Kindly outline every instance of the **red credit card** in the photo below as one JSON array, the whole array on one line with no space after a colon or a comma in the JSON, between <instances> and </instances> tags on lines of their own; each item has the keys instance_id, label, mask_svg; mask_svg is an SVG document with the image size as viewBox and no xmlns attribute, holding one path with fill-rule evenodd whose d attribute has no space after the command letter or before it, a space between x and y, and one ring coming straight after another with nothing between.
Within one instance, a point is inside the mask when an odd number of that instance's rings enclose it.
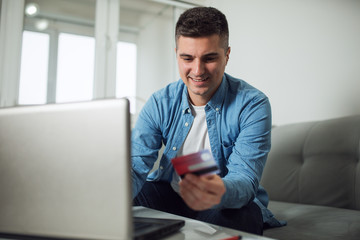
<instances>
[{"instance_id":1,"label":"red credit card","mask_svg":"<svg viewBox=\"0 0 360 240\"><path fill-rule=\"evenodd\" d=\"M180 177L183 178L185 174L190 173L197 175L203 175L216 174L220 173L219 167L217 165L212 155L209 150L205 149L198 152L178 157L172 159L171 161L173 165L175 170Z\"/></svg>"}]
</instances>

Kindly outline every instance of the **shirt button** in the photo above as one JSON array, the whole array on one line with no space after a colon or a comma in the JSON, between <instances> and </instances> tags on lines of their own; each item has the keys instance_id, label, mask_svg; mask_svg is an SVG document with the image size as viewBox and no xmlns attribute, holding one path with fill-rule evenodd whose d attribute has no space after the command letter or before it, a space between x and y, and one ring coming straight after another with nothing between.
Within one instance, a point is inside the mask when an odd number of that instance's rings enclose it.
<instances>
[{"instance_id":1,"label":"shirt button","mask_svg":"<svg viewBox=\"0 0 360 240\"><path fill-rule=\"evenodd\" d=\"M186 128L189 124L187 121L185 124Z\"/></svg>"},{"instance_id":2,"label":"shirt button","mask_svg":"<svg viewBox=\"0 0 360 240\"><path fill-rule=\"evenodd\" d=\"M172 148L175 152L177 148L175 147Z\"/></svg>"},{"instance_id":3,"label":"shirt button","mask_svg":"<svg viewBox=\"0 0 360 240\"><path fill-rule=\"evenodd\" d=\"M219 111L219 108L214 109L217 111Z\"/></svg>"},{"instance_id":4,"label":"shirt button","mask_svg":"<svg viewBox=\"0 0 360 240\"><path fill-rule=\"evenodd\" d=\"M162 170L163 168L163 166L158 167Z\"/></svg>"}]
</instances>

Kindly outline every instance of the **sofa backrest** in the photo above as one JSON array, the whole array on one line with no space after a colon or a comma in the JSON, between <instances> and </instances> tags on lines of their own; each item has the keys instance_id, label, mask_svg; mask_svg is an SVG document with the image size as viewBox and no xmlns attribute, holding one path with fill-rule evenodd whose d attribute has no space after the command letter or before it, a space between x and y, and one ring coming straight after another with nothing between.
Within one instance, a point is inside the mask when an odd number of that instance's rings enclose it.
<instances>
[{"instance_id":1,"label":"sofa backrest","mask_svg":"<svg viewBox=\"0 0 360 240\"><path fill-rule=\"evenodd\" d=\"M263 174L261 184L267 190L270 200L329 206L360 210L360 115L322 121L299 123L275 127L272 129L272 146Z\"/></svg>"}]
</instances>

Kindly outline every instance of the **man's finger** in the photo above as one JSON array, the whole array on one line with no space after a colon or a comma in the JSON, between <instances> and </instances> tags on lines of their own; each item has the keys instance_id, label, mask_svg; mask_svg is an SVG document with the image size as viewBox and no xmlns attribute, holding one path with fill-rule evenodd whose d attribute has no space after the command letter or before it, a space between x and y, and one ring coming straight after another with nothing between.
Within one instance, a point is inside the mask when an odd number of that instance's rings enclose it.
<instances>
[{"instance_id":1,"label":"man's finger","mask_svg":"<svg viewBox=\"0 0 360 240\"><path fill-rule=\"evenodd\" d=\"M202 189L202 185L197 182L192 181L187 178L186 178L182 180L180 184L181 188L180 189L181 195L188 205L193 208L196 205L206 206L208 208L212 207L214 205L219 203L221 198L222 197L218 195L213 192L209 191L210 190L205 187L205 188ZM206 184L203 185L204 186L206 186Z\"/></svg>"}]
</instances>

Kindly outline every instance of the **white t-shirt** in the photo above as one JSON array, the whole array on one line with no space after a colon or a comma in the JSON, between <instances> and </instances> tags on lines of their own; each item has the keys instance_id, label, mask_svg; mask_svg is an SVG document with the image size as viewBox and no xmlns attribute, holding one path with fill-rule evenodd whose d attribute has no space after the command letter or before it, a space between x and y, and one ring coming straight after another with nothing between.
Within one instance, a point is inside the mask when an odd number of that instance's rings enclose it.
<instances>
[{"instance_id":1,"label":"white t-shirt","mask_svg":"<svg viewBox=\"0 0 360 240\"><path fill-rule=\"evenodd\" d=\"M209 149L211 152L210 140L209 140L207 124L206 119L205 106L197 106L191 105L191 109L194 116L194 120L189 132L183 144L177 153L177 156L187 155L205 149ZM174 190L179 193L179 183L181 179L174 170L174 172L172 180L171 185Z\"/></svg>"}]
</instances>

